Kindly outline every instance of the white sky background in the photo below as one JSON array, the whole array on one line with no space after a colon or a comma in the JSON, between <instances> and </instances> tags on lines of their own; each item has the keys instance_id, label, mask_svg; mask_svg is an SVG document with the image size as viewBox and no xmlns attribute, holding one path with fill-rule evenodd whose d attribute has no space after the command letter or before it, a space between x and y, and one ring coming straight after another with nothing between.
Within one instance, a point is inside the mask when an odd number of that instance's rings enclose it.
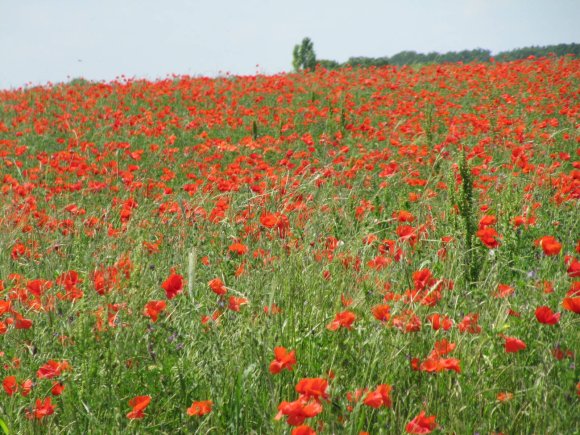
<instances>
[{"instance_id":1,"label":"white sky background","mask_svg":"<svg viewBox=\"0 0 580 435\"><path fill-rule=\"evenodd\" d=\"M580 0L285 0L0 0L0 89L22 86L27 83L40 84L65 81L78 77L95 80L110 80L123 74L129 77L162 78L169 74L212 75L228 72L241 75L290 71L293 46L307 36L311 38L318 58L344 61L353 56L391 56L402 50L446 52L477 48L491 49L492 53L525 46L580 42Z\"/></svg>"}]
</instances>

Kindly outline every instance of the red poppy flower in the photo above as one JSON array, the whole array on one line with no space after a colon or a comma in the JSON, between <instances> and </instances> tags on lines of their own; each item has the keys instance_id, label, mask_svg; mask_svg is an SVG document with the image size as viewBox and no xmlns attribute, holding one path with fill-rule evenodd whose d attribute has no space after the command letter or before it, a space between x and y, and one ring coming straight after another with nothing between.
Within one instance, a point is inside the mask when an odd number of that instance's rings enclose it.
<instances>
[{"instance_id":1,"label":"red poppy flower","mask_svg":"<svg viewBox=\"0 0 580 435\"><path fill-rule=\"evenodd\" d=\"M70 364L66 361L58 362L53 360L49 360L46 364L39 368L37 372L37 377L40 379L51 379L60 376L62 372L71 369Z\"/></svg>"},{"instance_id":2,"label":"red poppy flower","mask_svg":"<svg viewBox=\"0 0 580 435\"><path fill-rule=\"evenodd\" d=\"M129 406L132 407L132 411L127 414L127 418L132 419L140 419L145 416L144 411L149 405L151 401L151 396L137 396L129 400Z\"/></svg>"},{"instance_id":3,"label":"red poppy flower","mask_svg":"<svg viewBox=\"0 0 580 435\"><path fill-rule=\"evenodd\" d=\"M545 294L549 294L554 292L554 288L553 284L549 281L544 281L543 286L543 291Z\"/></svg>"},{"instance_id":4,"label":"red poppy flower","mask_svg":"<svg viewBox=\"0 0 580 435\"><path fill-rule=\"evenodd\" d=\"M453 325L453 321L447 316L443 316L437 313L433 313L427 317L427 321L431 323L433 330L438 331L436 330L443 329L445 332L451 329Z\"/></svg>"},{"instance_id":5,"label":"red poppy flower","mask_svg":"<svg viewBox=\"0 0 580 435\"><path fill-rule=\"evenodd\" d=\"M499 284L498 287L497 291L494 293L494 297L497 298L504 298L509 296L515 292L514 288L508 285L504 284Z\"/></svg>"},{"instance_id":6,"label":"red poppy flower","mask_svg":"<svg viewBox=\"0 0 580 435\"><path fill-rule=\"evenodd\" d=\"M276 226L279 220L278 215L276 214L264 212L260 217L260 222L264 227L268 228L272 228Z\"/></svg>"},{"instance_id":7,"label":"red poppy flower","mask_svg":"<svg viewBox=\"0 0 580 435\"><path fill-rule=\"evenodd\" d=\"M165 301L160 300L158 301L150 301L146 304L143 312L144 316L149 317L154 324L158 319L159 314L165 310L167 305Z\"/></svg>"},{"instance_id":8,"label":"red poppy flower","mask_svg":"<svg viewBox=\"0 0 580 435\"><path fill-rule=\"evenodd\" d=\"M341 304L343 307L347 307L351 305L352 305L353 301L352 297L348 297L343 293L341 293Z\"/></svg>"},{"instance_id":9,"label":"red poppy flower","mask_svg":"<svg viewBox=\"0 0 580 435\"><path fill-rule=\"evenodd\" d=\"M248 303L248 299L241 297L230 296L229 301L228 308L233 311L238 312L240 311L240 307Z\"/></svg>"},{"instance_id":10,"label":"red poppy flower","mask_svg":"<svg viewBox=\"0 0 580 435\"><path fill-rule=\"evenodd\" d=\"M64 384L58 382L54 382L52 387L51 390L51 394L54 396L58 396L62 394L64 392L65 388Z\"/></svg>"},{"instance_id":11,"label":"red poppy flower","mask_svg":"<svg viewBox=\"0 0 580 435\"><path fill-rule=\"evenodd\" d=\"M248 247L242 243L236 242L229 246L229 251L238 255L242 255L248 252Z\"/></svg>"},{"instance_id":12,"label":"red poppy flower","mask_svg":"<svg viewBox=\"0 0 580 435\"><path fill-rule=\"evenodd\" d=\"M18 390L18 384L15 376L9 376L4 379L2 384L5 392L10 396L14 395Z\"/></svg>"},{"instance_id":13,"label":"red poppy flower","mask_svg":"<svg viewBox=\"0 0 580 435\"><path fill-rule=\"evenodd\" d=\"M260 217L260 223L265 227L270 229L275 228L277 229L280 238L284 238L288 235L290 224L287 216L281 213L263 213Z\"/></svg>"},{"instance_id":14,"label":"red poppy flower","mask_svg":"<svg viewBox=\"0 0 580 435\"><path fill-rule=\"evenodd\" d=\"M430 356L435 356L439 357L444 356L454 351L456 347L456 344L450 342L446 339L442 339L442 340L435 342L433 351L431 352Z\"/></svg>"},{"instance_id":15,"label":"red poppy flower","mask_svg":"<svg viewBox=\"0 0 580 435\"><path fill-rule=\"evenodd\" d=\"M488 227L497 223L497 219L496 216L492 215L484 215L480 220L478 225L479 229L483 229Z\"/></svg>"},{"instance_id":16,"label":"red poppy flower","mask_svg":"<svg viewBox=\"0 0 580 435\"><path fill-rule=\"evenodd\" d=\"M304 378L299 381L295 388L296 392L297 392L307 398L313 397L317 400L324 399L328 399L327 391L328 385L328 380L321 378Z\"/></svg>"},{"instance_id":17,"label":"red poppy flower","mask_svg":"<svg viewBox=\"0 0 580 435\"><path fill-rule=\"evenodd\" d=\"M215 279L210 280L208 284L211 290L218 295L222 296L226 294L227 293L227 289L224 284L219 278L215 278Z\"/></svg>"},{"instance_id":18,"label":"red poppy flower","mask_svg":"<svg viewBox=\"0 0 580 435\"><path fill-rule=\"evenodd\" d=\"M412 222L416 219L415 218L411 213L405 210L401 210L397 211L392 212L392 218L395 219L400 222Z\"/></svg>"},{"instance_id":19,"label":"red poppy flower","mask_svg":"<svg viewBox=\"0 0 580 435\"><path fill-rule=\"evenodd\" d=\"M187 410L187 414L190 416L202 416L207 414L211 412L213 404L212 400L207 400L203 401L197 401L193 402L191 406Z\"/></svg>"},{"instance_id":20,"label":"red poppy flower","mask_svg":"<svg viewBox=\"0 0 580 435\"><path fill-rule=\"evenodd\" d=\"M486 227L477 231L476 234L477 236L484 245L489 248L492 249L499 247L501 244L498 239L497 239L499 235L495 229L490 227Z\"/></svg>"},{"instance_id":21,"label":"red poppy flower","mask_svg":"<svg viewBox=\"0 0 580 435\"><path fill-rule=\"evenodd\" d=\"M300 426L307 418L311 418L321 413L323 409L322 405L318 401L301 396L295 402L289 402L283 401L278 407L279 412L274 419L278 420L285 416L287 417L287 423L292 426Z\"/></svg>"},{"instance_id":22,"label":"red poppy flower","mask_svg":"<svg viewBox=\"0 0 580 435\"><path fill-rule=\"evenodd\" d=\"M28 417L40 420L47 416L52 415L55 410L55 406L51 402L51 398L47 397L44 401L37 399L35 405L35 407L32 413L28 413Z\"/></svg>"},{"instance_id":23,"label":"red poppy flower","mask_svg":"<svg viewBox=\"0 0 580 435\"><path fill-rule=\"evenodd\" d=\"M477 334L481 332L481 326L478 325L479 314L473 313L465 316L462 321L458 324L458 328L461 333L467 332L471 334Z\"/></svg>"},{"instance_id":24,"label":"red poppy flower","mask_svg":"<svg viewBox=\"0 0 580 435\"><path fill-rule=\"evenodd\" d=\"M4 301L0 300L0 316L1 316L11 311L11 301Z\"/></svg>"},{"instance_id":25,"label":"red poppy flower","mask_svg":"<svg viewBox=\"0 0 580 435\"><path fill-rule=\"evenodd\" d=\"M432 272L428 269L421 269L414 272L412 276L415 289L418 290L422 290L434 283L432 278L433 276Z\"/></svg>"},{"instance_id":26,"label":"red poppy flower","mask_svg":"<svg viewBox=\"0 0 580 435\"><path fill-rule=\"evenodd\" d=\"M408 241L411 246L415 246L417 242L418 238L417 229L411 226L407 225L402 225L397 227L396 232L398 236L401 241Z\"/></svg>"},{"instance_id":27,"label":"red poppy flower","mask_svg":"<svg viewBox=\"0 0 580 435\"><path fill-rule=\"evenodd\" d=\"M497 394L497 400L501 402L505 402L510 400L514 397L513 393L507 392L501 392Z\"/></svg>"},{"instance_id":28,"label":"red poppy flower","mask_svg":"<svg viewBox=\"0 0 580 435\"><path fill-rule=\"evenodd\" d=\"M580 278L580 262L578 259L571 257L567 257L566 261L567 267L568 265L567 273L569 277L574 278Z\"/></svg>"},{"instance_id":29,"label":"red poppy flower","mask_svg":"<svg viewBox=\"0 0 580 435\"><path fill-rule=\"evenodd\" d=\"M387 322L389 321L391 316L390 311L390 306L385 304L380 304L382 305L377 305L372 308L372 313L375 318L376 319L381 322Z\"/></svg>"},{"instance_id":30,"label":"red poppy flower","mask_svg":"<svg viewBox=\"0 0 580 435\"><path fill-rule=\"evenodd\" d=\"M269 369L272 374L277 374L284 369L291 371L296 361L295 351L288 352L286 348L279 346L274 349L275 360L271 362Z\"/></svg>"},{"instance_id":31,"label":"red poppy flower","mask_svg":"<svg viewBox=\"0 0 580 435\"><path fill-rule=\"evenodd\" d=\"M535 314L536 318L540 323L548 325L554 325L558 323L560 319L560 313L554 313L549 307L545 306L541 306L536 309Z\"/></svg>"},{"instance_id":32,"label":"red poppy flower","mask_svg":"<svg viewBox=\"0 0 580 435\"><path fill-rule=\"evenodd\" d=\"M541 246L543 251L546 256L554 256L560 253L562 246L553 236L545 236L536 240L535 243L536 246Z\"/></svg>"},{"instance_id":33,"label":"red poppy flower","mask_svg":"<svg viewBox=\"0 0 580 435\"><path fill-rule=\"evenodd\" d=\"M310 426L306 425L301 425L296 427L292 430L291 435L316 435L316 433Z\"/></svg>"},{"instance_id":34,"label":"red poppy flower","mask_svg":"<svg viewBox=\"0 0 580 435\"><path fill-rule=\"evenodd\" d=\"M417 332L421 330L422 323L420 318L411 310L405 310L400 314L393 317L393 326L402 332L405 333Z\"/></svg>"},{"instance_id":35,"label":"red poppy flower","mask_svg":"<svg viewBox=\"0 0 580 435\"><path fill-rule=\"evenodd\" d=\"M426 434L431 433L437 426L436 421L436 416L426 416L425 411L421 411L419 415L418 415L406 425L406 432L412 434Z\"/></svg>"},{"instance_id":36,"label":"red poppy flower","mask_svg":"<svg viewBox=\"0 0 580 435\"><path fill-rule=\"evenodd\" d=\"M167 279L163 282L162 287L165 291L167 299L172 299L176 297L180 293L183 291L183 279L182 275L177 274L172 271Z\"/></svg>"},{"instance_id":37,"label":"red poppy flower","mask_svg":"<svg viewBox=\"0 0 580 435\"><path fill-rule=\"evenodd\" d=\"M432 373L436 372L440 372L444 370L454 371L457 373L461 373L460 361L455 358L442 358L435 356L430 356L424 361L420 364L419 370Z\"/></svg>"},{"instance_id":38,"label":"red poppy flower","mask_svg":"<svg viewBox=\"0 0 580 435\"><path fill-rule=\"evenodd\" d=\"M28 379L23 382L22 382L20 386L21 388L21 395L24 397L28 396L32 390L33 384L32 380Z\"/></svg>"},{"instance_id":39,"label":"red poppy flower","mask_svg":"<svg viewBox=\"0 0 580 435\"><path fill-rule=\"evenodd\" d=\"M23 317L21 314L15 313L15 322L14 327L17 329L29 329L31 328L33 324L32 320Z\"/></svg>"},{"instance_id":40,"label":"red poppy flower","mask_svg":"<svg viewBox=\"0 0 580 435\"><path fill-rule=\"evenodd\" d=\"M328 330L335 331L341 327L343 327L347 329L351 329L352 325L356 319L356 315L350 311L343 311L345 312L338 313L333 321L326 326Z\"/></svg>"},{"instance_id":41,"label":"red poppy flower","mask_svg":"<svg viewBox=\"0 0 580 435\"><path fill-rule=\"evenodd\" d=\"M520 351L526 349L526 344L521 340L514 337L501 336L504 340L504 348L507 353L515 353Z\"/></svg>"},{"instance_id":42,"label":"red poppy flower","mask_svg":"<svg viewBox=\"0 0 580 435\"><path fill-rule=\"evenodd\" d=\"M390 393L392 389L391 385L385 384L381 384L374 390L368 393L365 398L363 402L366 405L376 409L380 408L381 406L388 407L392 407L392 402L390 397Z\"/></svg>"},{"instance_id":43,"label":"red poppy flower","mask_svg":"<svg viewBox=\"0 0 580 435\"><path fill-rule=\"evenodd\" d=\"M100 268L94 271L91 275L91 277L95 291L100 295L104 295L111 292L115 287L118 283L118 270L114 267L108 267L106 268Z\"/></svg>"},{"instance_id":44,"label":"red poppy flower","mask_svg":"<svg viewBox=\"0 0 580 435\"><path fill-rule=\"evenodd\" d=\"M573 312L577 314L580 314L580 297L565 297L562 303L562 307L567 310Z\"/></svg>"}]
</instances>

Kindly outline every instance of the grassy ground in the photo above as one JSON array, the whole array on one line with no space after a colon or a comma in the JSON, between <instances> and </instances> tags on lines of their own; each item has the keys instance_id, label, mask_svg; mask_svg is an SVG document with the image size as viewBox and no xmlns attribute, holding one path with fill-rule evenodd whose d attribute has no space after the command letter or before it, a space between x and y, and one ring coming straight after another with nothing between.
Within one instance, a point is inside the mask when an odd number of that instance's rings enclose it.
<instances>
[{"instance_id":1,"label":"grassy ground","mask_svg":"<svg viewBox=\"0 0 580 435\"><path fill-rule=\"evenodd\" d=\"M303 423L319 433L429 433L578 433L579 267L579 60L539 60L499 64L427 66L417 70L391 67L275 76L171 79L154 83L137 81L96 84L80 81L66 85L0 92L0 280L1 429L15 433L288 433ZM278 349L280 373L271 373L276 346L295 352L295 363ZM211 400L211 411L195 416L194 402ZM435 418L435 424L411 425L421 411ZM282 404L299 399L292 409Z\"/></svg>"}]
</instances>

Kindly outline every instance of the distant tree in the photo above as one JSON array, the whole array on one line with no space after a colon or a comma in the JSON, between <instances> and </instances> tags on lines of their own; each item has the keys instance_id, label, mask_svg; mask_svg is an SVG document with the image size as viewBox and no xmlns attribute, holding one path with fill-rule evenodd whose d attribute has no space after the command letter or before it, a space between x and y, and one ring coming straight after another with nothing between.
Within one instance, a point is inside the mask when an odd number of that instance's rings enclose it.
<instances>
[{"instance_id":1,"label":"distant tree","mask_svg":"<svg viewBox=\"0 0 580 435\"><path fill-rule=\"evenodd\" d=\"M384 66L389 65L389 57L383 57L375 58L358 56L360 57L351 57L347 60L346 65L349 65L353 67L380 67Z\"/></svg>"},{"instance_id":2,"label":"distant tree","mask_svg":"<svg viewBox=\"0 0 580 435\"><path fill-rule=\"evenodd\" d=\"M539 46L525 47L501 52L493 56L498 60L503 61L507 61L525 59L530 56L534 56L538 57L547 56L554 53L557 56L573 55L580 58L580 44L576 43L572 43L570 44L563 44L544 46Z\"/></svg>"},{"instance_id":3,"label":"distant tree","mask_svg":"<svg viewBox=\"0 0 580 435\"><path fill-rule=\"evenodd\" d=\"M388 65L394 65L398 66L452 63L489 62L492 56L491 51L487 49L478 48L470 50L452 51L441 53L436 52L420 53L413 51L402 51L390 57L385 56L376 58L360 56L350 57L346 62L341 64L332 60L316 60L311 39L305 38L302 43L294 48L294 57L293 64L296 71L308 69L313 70L317 64L328 70L344 67L362 68L375 67L382 67ZM525 47L498 53L493 56L497 61L507 61L525 59L531 56L539 57L552 55L559 56L571 56L580 57L580 44L576 43L545 46L537 46Z\"/></svg>"},{"instance_id":4,"label":"distant tree","mask_svg":"<svg viewBox=\"0 0 580 435\"><path fill-rule=\"evenodd\" d=\"M324 59L319 59L321 60L317 60L317 65L325 69L330 70L336 69L340 68L341 64L337 61Z\"/></svg>"},{"instance_id":5,"label":"distant tree","mask_svg":"<svg viewBox=\"0 0 580 435\"><path fill-rule=\"evenodd\" d=\"M297 44L294 48L293 53L293 66L295 71L297 72L301 70L314 70L316 66L316 56L313 47L313 42L307 37L302 40L301 44Z\"/></svg>"}]
</instances>

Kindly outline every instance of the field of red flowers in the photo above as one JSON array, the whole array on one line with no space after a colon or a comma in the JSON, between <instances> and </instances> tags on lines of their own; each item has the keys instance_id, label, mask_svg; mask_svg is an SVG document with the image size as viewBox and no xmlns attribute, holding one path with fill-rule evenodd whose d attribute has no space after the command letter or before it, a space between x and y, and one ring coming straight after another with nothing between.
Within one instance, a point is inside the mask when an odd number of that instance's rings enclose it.
<instances>
[{"instance_id":1,"label":"field of red flowers","mask_svg":"<svg viewBox=\"0 0 580 435\"><path fill-rule=\"evenodd\" d=\"M574 433L579 431L580 373L577 362L580 340L580 60L547 58L504 63L349 69L283 75L206 78L176 77L155 82L121 79L108 84L76 80L68 84L0 91L0 429L6 433L371 433Z\"/></svg>"}]
</instances>

